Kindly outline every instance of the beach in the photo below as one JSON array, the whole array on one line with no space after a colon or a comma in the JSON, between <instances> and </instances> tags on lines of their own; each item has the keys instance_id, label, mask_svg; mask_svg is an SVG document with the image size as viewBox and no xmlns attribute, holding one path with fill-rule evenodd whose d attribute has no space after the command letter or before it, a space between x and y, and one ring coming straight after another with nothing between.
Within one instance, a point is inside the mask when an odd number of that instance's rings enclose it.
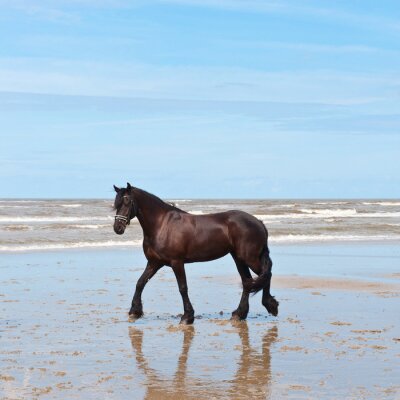
<instances>
[{"instance_id":1,"label":"beach","mask_svg":"<svg viewBox=\"0 0 400 400\"><path fill-rule=\"evenodd\" d=\"M145 260L140 248L80 249L2 253L0 259L1 281L0 298L1 318L0 335L0 399L61 399L65 398L154 399L164 398L185 399L213 398L246 399L302 398L399 399L400 334L398 308L400 292L399 247L393 243L319 244L291 244L270 246L273 263L272 293L281 303L278 317L269 316L261 304L260 293L250 298L250 311L247 321L231 322L230 315L239 302L241 291L239 275L230 256L208 263L191 264L186 267L190 298L194 306L196 318L193 326L179 326L179 316L182 312L181 300L172 271L166 266L148 283L143 294L144 318L130 323L127 314L135 285L145 265Z\"/></svg>"},{"instance_id":2,"label":"beach","mask_svg":"<svg viewBox=\"0 0 400 400\"><path fill-rule=\"evenodd\" d=\"M219 0L1 0L0 103L0 400L400 400L400 50L400 1Z\"/></svg>"}]
</instances>

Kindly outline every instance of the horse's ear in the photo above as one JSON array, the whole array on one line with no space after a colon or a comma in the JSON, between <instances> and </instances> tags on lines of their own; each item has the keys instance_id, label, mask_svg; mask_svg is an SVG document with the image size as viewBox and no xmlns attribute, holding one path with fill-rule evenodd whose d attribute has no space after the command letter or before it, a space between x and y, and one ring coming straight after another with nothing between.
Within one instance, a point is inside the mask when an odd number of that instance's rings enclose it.
<instances>
[{"instance_id":1,"label":"horse's ear","mask_svg":"<svg viewBox=\"0 0 400 400\"><path fill-rule=\"evenodd\" d=\"M114 185L113 186L116 193L120 192L121 189L117 187Z\"/></svg>"},{"instance_id":2,"label":"horse's ear","mask_svg":"<svg viewBox=\"0 0 400 400\"><path fill-rule=\"evenodd\" d=\"M132 188L132 187L128 181L127 184L127 188L128 192L130 192Z\"/></svg>"}]
</instances>

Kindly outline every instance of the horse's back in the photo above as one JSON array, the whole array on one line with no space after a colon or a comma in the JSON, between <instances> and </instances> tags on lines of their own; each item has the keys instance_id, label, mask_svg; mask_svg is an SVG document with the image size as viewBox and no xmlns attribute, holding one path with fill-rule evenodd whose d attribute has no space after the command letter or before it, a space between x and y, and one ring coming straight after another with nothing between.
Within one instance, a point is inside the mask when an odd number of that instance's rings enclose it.
<instances>
[{"instance_id":1,"label":"horse's back","mask_svg":"<svg viewBox=\"0 0 400 400\"><path fill-rule=\"evenodd\" d=\"M267 231L263 223L258 219L252 215L243 211L237 210L230 210L224 212L200 215L186 214L185 217L189 219L192 225L198 228L204 228L206 231L212 229L218 228L224 230L225 233L231 237L241 236L239 237L250 235L260 237L264 243L267 239Z\"/></svg>"}]
</instances>

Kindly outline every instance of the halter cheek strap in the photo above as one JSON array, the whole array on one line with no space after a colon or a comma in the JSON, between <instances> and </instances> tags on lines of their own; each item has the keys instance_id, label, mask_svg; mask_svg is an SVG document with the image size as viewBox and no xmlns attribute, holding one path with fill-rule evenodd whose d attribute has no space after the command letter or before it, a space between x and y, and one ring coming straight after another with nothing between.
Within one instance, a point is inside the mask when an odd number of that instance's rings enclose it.
<instances>
[{"instance_id":1,"label":"halter cheek strap","mask_svg":"<svg viewBox=\"0 0 400 400\"><path fill-rule=\"evenodd\" d=\"M119 214L115 215L115 220L118 221L122 221L126 223L128 222L128 218L122 215L117 215Z\"/></svg>"}]
</instances>

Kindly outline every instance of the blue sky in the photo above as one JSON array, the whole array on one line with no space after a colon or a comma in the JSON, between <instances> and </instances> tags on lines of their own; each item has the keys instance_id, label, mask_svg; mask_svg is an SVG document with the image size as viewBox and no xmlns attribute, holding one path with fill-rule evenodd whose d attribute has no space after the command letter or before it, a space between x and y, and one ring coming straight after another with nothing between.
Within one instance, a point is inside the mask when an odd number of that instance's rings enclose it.
<instances>
[{"instance_id":1,"label":"blue sky","mask_svg":"<svg viewBox=\"0 0 400 400\"><path fill-rule=\"evenodd\" d=\"M43 197L47 198L112 197L112 184L123 185L128 181L163 197L236 198L399 198L400 193L400 4L396 1L363 1L151 0L0 0L0 197Z\"/></svg>"}]
</instances>

